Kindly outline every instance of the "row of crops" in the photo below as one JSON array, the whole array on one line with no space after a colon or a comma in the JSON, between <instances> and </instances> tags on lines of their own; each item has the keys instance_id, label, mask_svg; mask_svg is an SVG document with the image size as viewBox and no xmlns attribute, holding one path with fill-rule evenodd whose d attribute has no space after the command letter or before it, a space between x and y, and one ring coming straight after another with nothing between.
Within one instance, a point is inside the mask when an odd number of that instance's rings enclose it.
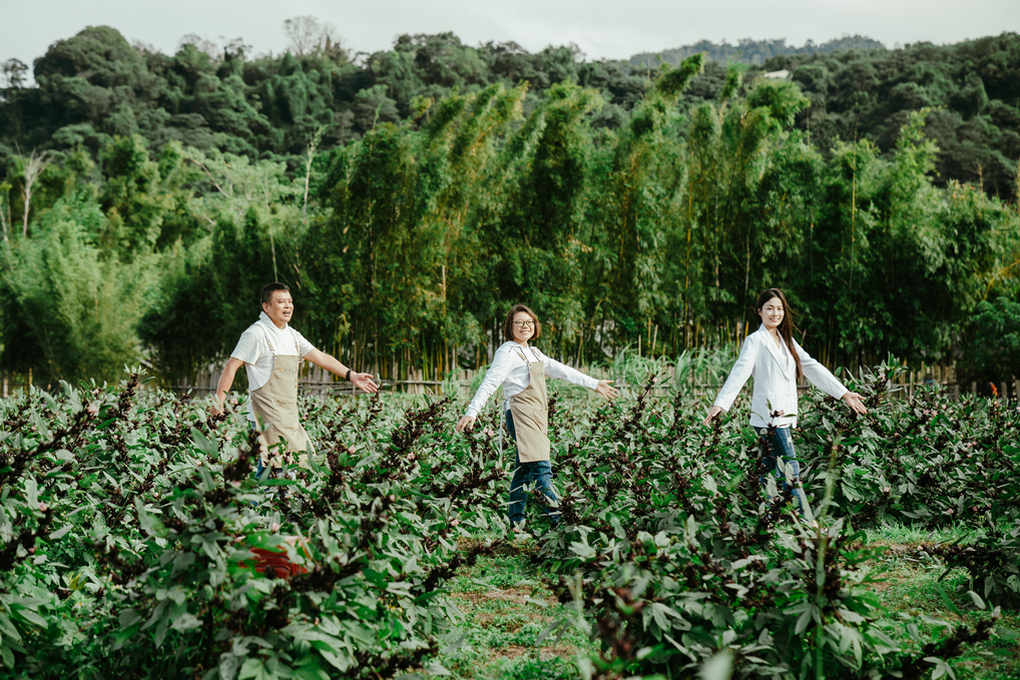
<instances>
[{"instance_id":1,"label":"row of crops","mask_svg":"<svg viewBox=\"0 0 1020 680\"><path fill-rule=\"evenodd\" d=\"M301 408L318 449L311 468L264 481L253 479L254 441L241 410L211 418L204 402L146 389L135 375L117 387L67 387L56 395L34 390L0 404L0 676L23 678L372 678L443 674L443 650L457 643L458 610L444 589L458 571L512 543L504 518L512 450L499 453L494 411L467 437L452 429L465 404L445 397L307 398ZM834 400L805 398L797 444L819 529L797 521L783 492L768 500L759 489L756 440L746 423L746 400L711 428L701 425L707 405L652 374L610 406L569 385L556 391L550 403L554 469L564 523L546 532L536 497L528 511L541 578L572 614L570 624L599 641L602 651L576 663L581 676L604 678L658 675L671 678L923 678L952 674L951 661L961 650L1011 633L999 624L1000 611L1020 608L1020 415L1015 404L980 399L950 402L933 389L907 400L887 391L898 366L883 365L850 381L867 399L870 415L859 419ZM930 547L948 567L965 567L976 624L934 629L888 613L876 597L873 573L858 567L875 554L864 539L868 531L891 521L929 528L961 527L962 541Z\"/></svg>"}]
</instances>

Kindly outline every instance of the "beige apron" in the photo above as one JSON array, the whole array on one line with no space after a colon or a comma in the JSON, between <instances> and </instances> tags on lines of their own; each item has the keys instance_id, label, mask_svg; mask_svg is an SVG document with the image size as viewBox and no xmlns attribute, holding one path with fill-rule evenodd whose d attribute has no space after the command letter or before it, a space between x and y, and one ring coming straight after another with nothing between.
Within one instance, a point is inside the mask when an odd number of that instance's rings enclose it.
<instances>
[{"instance_id":1,"label":"beige apron","mask_svg":"<svg viewBox=\"0 0 1020 680\"><path fill-rule=\"evenodd\" d=\"M298 463L307 466L307 450L310 439L300 422L297 401L298 371L301 361L299 356L277 356L267 334L266 339L273 356L273 368L271 376L266 384L250 393L253 407L260 426L265 428L259 435L263 466L277 468L294 462L293 453L299 453ZM285 445L281 457L280 452L281 439Z\"/></svg>"},{"instance_id":2,"label":"beige apron","mask_svg":"<svg viewBox=\"0 0 1020 680\"><path fill-rule=\"evenodd\" d=\"M516 433L519 460L522 464L550 460L550 441L548 437L548 404L544 366L544 362L530 362L519 348L520 356L529 364L530 382L524 390L510 398L510 408Z\"/></svg>"}]
</instances>

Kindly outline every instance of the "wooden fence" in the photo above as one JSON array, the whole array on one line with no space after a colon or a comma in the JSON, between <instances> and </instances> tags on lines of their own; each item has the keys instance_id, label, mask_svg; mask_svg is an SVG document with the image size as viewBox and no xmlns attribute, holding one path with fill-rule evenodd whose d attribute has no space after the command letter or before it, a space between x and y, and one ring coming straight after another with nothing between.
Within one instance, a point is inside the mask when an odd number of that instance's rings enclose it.
<instances>
[{"instance_id":1,"label":"wooden fence","mask_svg":"<svg viewBox=\"0 0 1020 680\"><path fill-rule=\"evenodd\" d=\"M954 367L934 366L907 372L899 376L889 390L894 394L903 397L910 397L923 387L937 384L945 395L955 401L965 394L989 394L990 388L976 383L962 384L957 382ZM470 390L478 372L465 369L456 371L447 381L427 380L417 377L405 380L380 380L384 390L392 390L412 394L443 394L447 388L454 386L461 397L471 397ZM305 394L356 395L357 391L351 384L316 366L306 363L299 376L299 389ZM198 397L214 392L219 375L219 371L208 371L203 373L192 383L183 382L171 388L180 393L190 391ZM720 383L691 383L685 384L684 391L691 396L714 398L721 387ZM1020 393L1020 379L996 382L996 388L999 398L1017 400ZM653 395L662 397L672 393L672 386L654 390ZM238 376L234 386L235 390L244 389L244 379ZM802 380L798 390L803 393L811 386ZM603 378L599 370L583 369L596 377ZM622 382L618 379L615 385L620 388Z\"/></svg>"},{"instance_id":2,"label":"wooden fence","mask_svg":"<svg viewBox=\"0 0 1020 680\"><path fill-rule=\"evenodd\" d=\"M952 367L934 366L904 373L890 386L893 393L905 397L913 396L920 388L936 383L950 400L958 400L964 394L991 394L991 387L973 382L962 384L956 380L955 372ZM453 386L461 397L467 397L478 372L471 370L457 370L447 381L427 380L416 377L404 380L381 380L383 390L412 394L442 394ZM354 395L359 392L349 383L320 368L306 362L299 375L299 389L303 394L324 395ZM191 392L196 398L213 394L219 377L219 368L211 368L201 372L192 380L181 380L169 388L180 394ZM0 370L0 396L5 398L30 384L31 377ZM999 399L1020 400L1020 380L1011 379L994 383ZM720 384L692 383L684 385L684 392L692 397L714 398L720 388ZM246 379L238 374L233 390L245 390ZM672 392L673 386L653 390L655 396L664 397ZM802 393L809 388L803 380L799 388ZM590 374L601 378L600 371L594 370ZM623 386L618 379L615 386Z\"/></svg>"}]
</instances>

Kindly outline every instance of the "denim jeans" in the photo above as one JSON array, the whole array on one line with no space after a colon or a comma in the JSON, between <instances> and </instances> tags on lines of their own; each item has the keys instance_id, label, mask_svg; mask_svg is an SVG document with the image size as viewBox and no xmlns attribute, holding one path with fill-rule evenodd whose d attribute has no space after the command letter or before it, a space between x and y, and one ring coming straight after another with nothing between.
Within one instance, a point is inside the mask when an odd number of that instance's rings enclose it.
<instances>
[{"instance_id":1,"label":"denim jeans","mask_svg":"<svg viewBox=\"0 0 1020 680\"><path fill-rule=\"evenodd\" d=\"M556 502L557 498L551 482L551 464L549 460L527 463L520 463L518 452L515 456L515 470L511 484L508 517L512 528L524 522L528 496L527 487L533 482L539 488L549 501ZM559 517L559 511L554 508L542 506L543 511L553 526L557 524ZM511 438L516 442L516 433L511 412L506 410L506 427Z\"/></svg>"},{"instance_id":2,"label":"denim jeans","mask_svg":"<svg viewBox=\"0 0 1020 680\"><path fill-rule=\"evenodd\" d=\"M784 490L790 489L798 507L801 516L808 521L814 520L813 515L800 482L800 468L793 445L792 436L788 427L775 428L771 437L768 436L768 428L762 427L755 429L759 437L763 467L765 473L772 473L777 480L782 480L782 486ZM762 488L766 487L767 478L763 475L759 480ZM790 478L788 482L784 467L788 469ZM778 464L780 458L783 462L783 467Z\"/></svg>"}]
</instances>

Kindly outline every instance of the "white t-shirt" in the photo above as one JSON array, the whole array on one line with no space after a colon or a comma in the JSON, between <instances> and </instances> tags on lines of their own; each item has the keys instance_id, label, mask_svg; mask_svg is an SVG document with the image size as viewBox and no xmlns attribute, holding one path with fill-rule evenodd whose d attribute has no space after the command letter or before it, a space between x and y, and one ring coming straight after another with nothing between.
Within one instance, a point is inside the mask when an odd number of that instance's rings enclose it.
<instances>
[{"instance_id":1,"label":"white t-shirt","mask_svg":"<svg viewBox=\"0 0 1020 680\"><path fill-rule=\"evenodd\" d=\"M265 312L261 312L259 319L243 332L231 356L244 362L246 366L249 393L265 385L273 374L273 353L282 356L296 356L303 357L316 348L305 337L288 325L281 329L276 326ZM249 419L255 421L255 415L249 402Z\"/></svg>"},{"instance_id":2,"label":"white t-shirt","mask_svg":"<svg viewBox=\"0 0 1020 680\"><path fill-rule=\"evenodd\" d=\"M545 373L548 377L560 379L592 389L598 387L598 380L550 358L531 346L523 347L515 341L506 341L496 350L491 364L478 390L467 409L466 415L477 416L486 402L502 384L504 393L504 401L502 407L504 411L509 408L509 399L524 390L530 383L530 372L527 361L544 363Z\"/></svg>"}]
</instances>

